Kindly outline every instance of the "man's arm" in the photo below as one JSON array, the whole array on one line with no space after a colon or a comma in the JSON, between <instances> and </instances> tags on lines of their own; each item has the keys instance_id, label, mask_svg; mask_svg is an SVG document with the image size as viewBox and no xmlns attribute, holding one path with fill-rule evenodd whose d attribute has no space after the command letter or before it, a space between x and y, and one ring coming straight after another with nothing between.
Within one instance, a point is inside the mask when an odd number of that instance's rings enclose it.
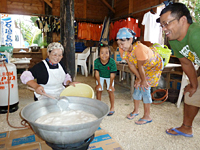
<instances>
[{"instance_id":1,"label":"man's arm","mask_svg":"<svg viewBox=\"0 0 200 150\"><path fill-rule=\"evenodd\" d=\"M135 74L137 78L141 80L141 78L139 73L137 69L134 64L131 64L127 58L126 61L128 64L129 68L131 71L131 72Z\"/></svg>"},{"instance_id":2,"label":"man's arm","mask_svg":"<svg viewBox=\"0 0 200 150\"><path fill-rule=\"evenodd\" d=\"M146 80L146 77L145 72L143 66L145 64L146 60L143 61L139 60L138 61L138 68L141 79L141 86L143 90L144 91L145 91L144 88L147 89L148 89L149 86Z\"/></svg>"},{"instance_id":3,"label":"man's arm","mask_svg":"<svg viewBox=\"0 0 200 150\"><path fill-rule=\"evenodd\" d=\"M196 91L198 86L197 76L197 73L192 62L186 58L184 56L183 58L179 58L180 62L181 62L182 68L186 75L188 76L190 83L189 85L185 87L184 94L187 92L191 93L189 94L190 98Z\"/></svg>"}]
</instances>

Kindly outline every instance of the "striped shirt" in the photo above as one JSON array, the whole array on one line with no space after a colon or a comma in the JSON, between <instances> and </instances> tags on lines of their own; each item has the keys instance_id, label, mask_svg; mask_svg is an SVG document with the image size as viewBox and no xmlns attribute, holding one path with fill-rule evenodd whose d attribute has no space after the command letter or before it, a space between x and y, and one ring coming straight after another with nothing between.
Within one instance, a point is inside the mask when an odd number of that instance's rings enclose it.
<instances>
[{"instance_id":1,"label":"striped shirt","mask_svg":"<svg viewBox=\"0 0 200 150\"><path fill-rule=\"evenodd\" d=\"M106 78L110 78L110 73L116 73L117 71L117 69L115 61L113 58L109 58L109 59L108 63L104 65L104 64L101 63L100 58L97 58L94 63L94 70L100 71L99 72L100 77Z\"/></svg>"}]
</instances>

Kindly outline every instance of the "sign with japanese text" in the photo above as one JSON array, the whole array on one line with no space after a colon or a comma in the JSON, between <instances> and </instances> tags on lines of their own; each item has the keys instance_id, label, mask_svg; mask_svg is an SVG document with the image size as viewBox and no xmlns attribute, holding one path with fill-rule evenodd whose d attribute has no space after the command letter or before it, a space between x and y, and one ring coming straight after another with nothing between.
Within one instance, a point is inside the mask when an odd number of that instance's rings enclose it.
<instances>
[{"instance_id":1,"label":"sign with japanese text","mask_svg":"<svg viewBox=\"0 0 200 150\"><path fill-rule=\"evenodd\" d=\"M12 46L13 46L14 38L13 40L14 36L13 29L14 24L11 16L6 14L2 14L1 17L1 45Z\"/></svg>"}]
</instances>

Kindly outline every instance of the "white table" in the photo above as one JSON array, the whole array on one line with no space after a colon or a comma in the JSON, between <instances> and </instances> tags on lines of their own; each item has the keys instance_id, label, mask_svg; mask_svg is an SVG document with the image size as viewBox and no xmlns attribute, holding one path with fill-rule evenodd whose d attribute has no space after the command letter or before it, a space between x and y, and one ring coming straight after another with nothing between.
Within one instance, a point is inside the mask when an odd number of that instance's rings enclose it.
<instances>
[{"instance_id":1,"label":"white table","mask_svg":"<svg viewBox=\"0 0 200 150\"><path fill-rule=\"evenodd\" d=\"M25 69L27 71L29 67L30 61L32 58L13 58L9 61L14 64L15 64L17 69Z\"/></svg>"},{"instance_id":2,"label":"white table","mask_svg":"<svg viewBox=\"0 0 200 150\"><path fill-rule=\"evenodd\" d=\"M170 87L170 75L173 74L177 74L182 75L182 72L178 71L175 71L175 68L180 68L181 66L181 64L168 63L164 68L164 71L163 69L162 73L166 73L167 74L166 77L166 88L169 89Z\"/></svg>"}]
</instances>

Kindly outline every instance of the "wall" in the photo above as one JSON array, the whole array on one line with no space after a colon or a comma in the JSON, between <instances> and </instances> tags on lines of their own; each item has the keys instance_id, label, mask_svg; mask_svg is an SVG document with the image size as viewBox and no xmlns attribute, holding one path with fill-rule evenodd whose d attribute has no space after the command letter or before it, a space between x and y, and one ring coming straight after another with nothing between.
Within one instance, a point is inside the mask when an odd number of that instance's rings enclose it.
<instances>
[{"instance_id":1,"label":"wall","mask_svg":"<svg viewBox=\"0 0 200 150\"><path fill-rule=\"evenodd\" d=\"M14 14L33 15L41 14L45 14L44 9L44 0L1 0L0 3L0 13ZM75 14L75 18L85 19L88 20L92 20L93 22L98 21L103 21L105 16L107 16L109 10L104 3L100 0L74 0ZM56 16L60 16L60 0L52 0L52 15ZM106 0L109 1L111 0Z\"/></svg>"},{"instance_id":2,"label":"wall","mask_svg":"<svg viewBox=\"0 0 200 150\"><path fill-rule=\"evenodd\" d=\"M141 35L139 39L137 40L139 40L145 44L149 46L152 45L150 42L144 42L144 26L141 24L143 19L144 14L151 10L149 9L150 10L141 11L143 12L133 13L147 8L149 8L153 6L161 4L164 0L128 0L126 1L116 0L115 7L116 8L114 8L116 12L114 17L113 19L117 20L121 19L126 18L129 16L139 20L138 25L141 30ZM153 8L154 12L156 12L156 8ZM130 14L132 15L127 15Z\"/></svg>"},{"instance_id":3,"label":"wall","mask_svg":"<svg viewBox=\"0 0 200 150\"><path fill-rule=\"evenodd\" d=\"M139 21L139 28L141 28L141 36L138 40L143 41L144 30L144 26L142 25L141 24L144 14L150 10L142 11L144 12L135 13L134 12L160 4L165 0L114 0L114 7L115 13L112 13L110 9L101 1L103 0L74 0L74 3L75 17L77 21L85 21L94 23L97 22L101 22L102 23L105 17L109 15L113 17L113 19L118 18L118 20L130 16L138 19ZM17 14L31 15L38 14L44 14L44 3L46 3L42 0L1 0L0 3L0 13ZM60 0L52 0L52 15L56 16L60 16ZM55 34L53 34L53 41L59 41L60 36ZM111 6L112 0L106 0L106 2L108 2ZM156 8L152 10L156 11ZM151 44L147 42L147 45ZM131 13L135 14L129 15Z\"/></svg>"},{"instance_id":4,"label":"wall","mask_svg":"<svg viewBox=\"0 0 200 150\"><path fill-rule=\"evenodd\" d=\"M44 2L40 0L1 0L4 5L0 5L0 13L17 14L29 15L38 14L44 14L43 8Z\"/></svg>"}]
</instances>

